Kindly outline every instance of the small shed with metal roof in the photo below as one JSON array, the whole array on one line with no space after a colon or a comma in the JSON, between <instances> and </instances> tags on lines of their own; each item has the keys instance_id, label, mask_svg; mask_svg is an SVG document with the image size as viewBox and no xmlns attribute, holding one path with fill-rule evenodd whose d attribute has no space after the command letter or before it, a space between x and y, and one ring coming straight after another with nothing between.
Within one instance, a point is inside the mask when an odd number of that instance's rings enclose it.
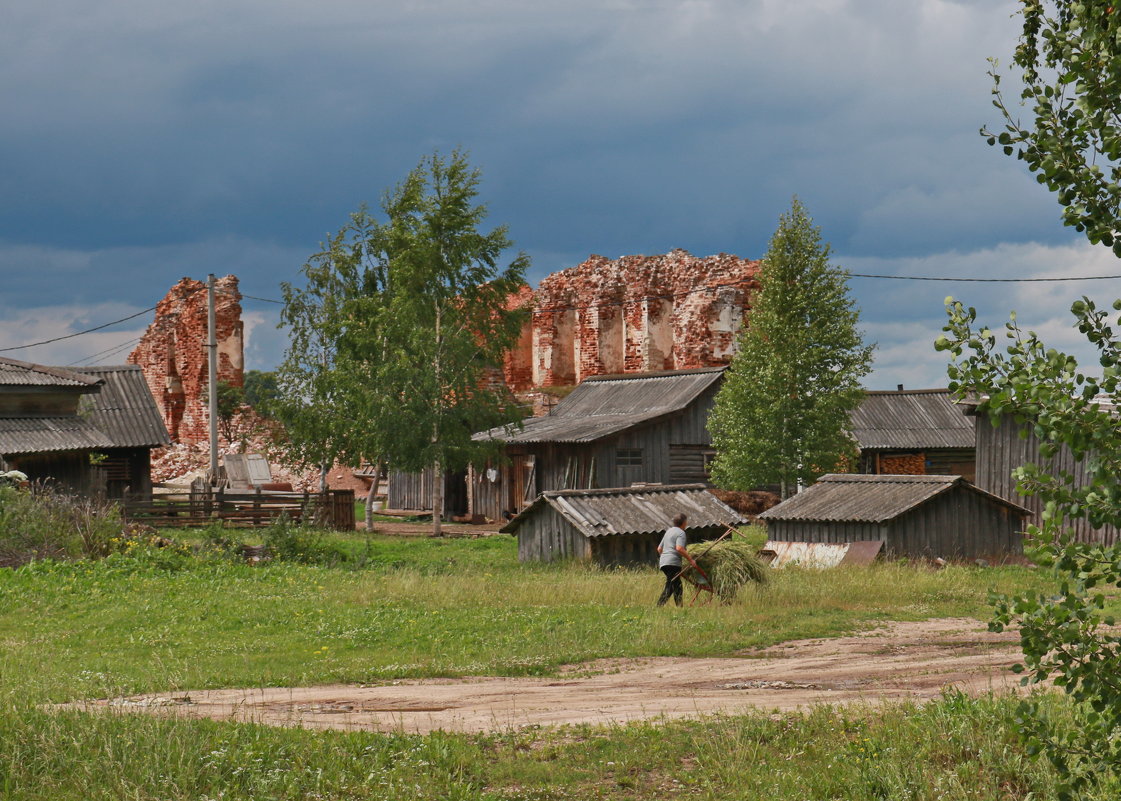
<instances>
[{"instance_id":1,"label":"small shed with metal roof","mask_svg":"<svg viewBox=\"0 0 1121 801\"><path fill-rule=\"evenodd\" d=\"M161 413L152 395L141 368L135 364L74 368L79 372L101 380L101 392L82 397L78 413L106 435L111 444L98 450L104 457L98 465L108 498L122 498L126 492L134 497L151 495L151 449L170 445L170 438Z\"/></svg>"},{"instance_id":2,"label":"small shed with metal roof","mask_svg":"<svg viewBox=\"0 0 1121 801\"><path fill-rule=\"evenodd\" d=\"M887 557L964 559L991 558L1022 553L1022 531L1030 512L1026 508L976 487L958 475L887 475L827 474L816 483L758 516L766 524L769 539L778 541L844 543L879 540Z\"/></svg>"},{"instance_id":3,"label":"small shed with metal roof","mask_svg":"<svg viewBox=\"0 0 1121 801\"><path fill-rule=\"evenodd\" d=\"M718 537L730 527L746 522L745 518L710 494L703 484L669 486L547 491L499 530L517 535L519 561L551 561L561 559L589 560L604 566L626 566L653 565L657 563L656 548L674 516L682 512L688 519L685 530L689 541L703 541Z\"/></svg>"},{"instance_id":4,"label":"small shed with metal roof","mask_svg":"<svg viewBox=\"0 0 1121 801\"><path fill-rule=\"evenodd\" d=\"M874 474L936 474L961 475L973 481L975 469L975 443L974 418L965 416L962 410L946 388L905 390L901 387L892 391L869 391L860 405L850 414L850 431L861 453L860 472Z\"/></svg>"},{"instance_id":5,"label":"small shed with metal roof","mask_svg":"<svg viewBox=\"0 0 1121 801\"><path fill-rule=\"evenodd\" d=\"M138 366L78 368L53 367L0 357L0 461L34 479L50 479L76 490L121 492L126 486L137 492L150 492L150 449L169 443L167 432Z\"/></svg>"}]
</instances>

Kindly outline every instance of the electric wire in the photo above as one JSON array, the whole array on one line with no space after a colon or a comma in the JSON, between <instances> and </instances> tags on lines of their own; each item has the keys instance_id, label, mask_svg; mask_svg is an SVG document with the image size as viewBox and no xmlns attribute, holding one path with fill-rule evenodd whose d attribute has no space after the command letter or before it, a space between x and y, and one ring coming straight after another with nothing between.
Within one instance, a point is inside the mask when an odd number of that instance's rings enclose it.
<instances>
[{"instance_id":1,"label":"electric wire","mask_svg":"<svg viewBox=\"0 0 1121 801\"><path fill-rule=\"evenodd\" d=\"M95 327L78 332L49 339L24 345L0 348L0 352L7 352L25 349L70 339L92 333L135 318L153 311L157 308L154 306L120 319L105 323Z\"/></svg>"},{"instance_id":2,"label":"electric wire","mask_svg":"<svg viewBox=\"0 0 1121 801\"><path fill-rule=\"evenodd\" d=\"M881 274L847 273L850 278L939 282L1006 283L1045 283L1121 279L1121 275L1084 276L1034 278L977 278L930 276L906 276ZM580 311L607 306L628 306L652 300L669 300L702 292L710 292L725 288L736 287L755 282L753 278L738 281L697 288L674 293L647 296L628 300L602 302L592 304L543 307L531 310L534 315L552 312ZM135 318L155 310L154 306L126 317L75 333L23 345L0 348L0 353L26 349L86 335ZM285 301L243 294L242 298L267 303L283 305ZM233 294L226 290L218 289L219 294ZM206 290L205 286L191 292ZM79 361L84 361L102 354L96 355Z\"/></svg>"}]
</instances>

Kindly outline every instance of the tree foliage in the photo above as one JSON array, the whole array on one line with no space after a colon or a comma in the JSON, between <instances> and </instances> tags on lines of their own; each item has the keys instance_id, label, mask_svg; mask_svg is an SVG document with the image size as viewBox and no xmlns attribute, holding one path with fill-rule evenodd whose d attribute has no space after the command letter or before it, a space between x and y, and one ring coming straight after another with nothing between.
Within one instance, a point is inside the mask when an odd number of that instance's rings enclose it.
<instances>
[{"instance_id":1,"label":"tree foliage","mask_svg":"<svg viewBox=\"0 0 1121 801\"><path fill-rule=\"evenodd\" d=\"M472 442L472 433L517 421L522 414L502 380L494 380L505 354L516 340L524 319L522 310L508 308L508 299L523 282L529 259L520 253L505 266L499 264L511 243L504 226L482 233L487 209L476 202L480 175L459 151L448 158L429 156L383 199L384 223L361 208L304 268L305 288L284 285L285 305L281 320L293 330L289 352L278 378L284 412L281 417L300 455L317 462L390 462L397 470L416 471L431 467L437 477L491 454L495 444ZM438 532L443 497L434 497L435 527Z\"/></svg>"},{"instance_id":2,"label":"tree foliage","mask_svg":"<svg viewBox=\"0 0 1121 801\"><path fill-rule=\"evenodd\" d=\"M759 289L745 327L740 335L738 350L708 422L718 454L713 466L713 481L728 489L750 490L766 484L780 484L784 496L800 482L808 484L846 459L855 458L855 447L847 431L850 413L864 397L859 380L870 371L872 347L864 345L858 327L859 313L848 293L846 272L830 263L830 248L796 197L789 213L782 216L759 271Z\"/></svg>"},{"instance_id":3,"label":"tree foliage","mask_svg":"<svg viewBox=\"0 0 1121 801\"><path fill-rule=\"evenodd\" d=\"M1121 764L1121 683L1115 673L1121 655L1118 638L1109 631L1100 587L1121 587L1121 550L1075 540L1069 523L1082 519L1094 526L1121 525L1121 455L1116 412L1099 401L1118 402L1119 345L1108 315L1086 297L1071 306L1078 329L1098 351L1101 371L1097 377L1080 371L1074 357L1048 348L1032 333L1023 334L1013 320L1006 327L1010 343L1002 354L992 330L976 327L974 310L948 298L949 323L936 346L953 354L951 384L959 394L976 393L993 420L1010 415L1040 438L1043 464L1027 464L1016 470L1018 491L1043 500L1042 526L1029 528L1028 543L1036 561L1054 569L1060 582L1060 595L998 599L994 628L1019 625L1028 683L1052 677L1074 700L1078 718L1075 728L1057 729L1035 702L1026 702L1016 723L1033 750L1044 752L1061 773L1064 799L1074 797L1089 785L1116 774ZM1121 256L1121 15L1108 0L1021 0L1022 34L1013 59L1021 78L1020 102L1029 110L1029 121L1023 124L1005 102L995 60L992 69L994 103L1005 121L999 134L982 129L989 142L1024 161L1063 206L1063 222ZM1047 462L1062 447L1084 463L1088 476L1081 482Z\"/></svg>"},{"instance_id":4,"label":"tree foliage","mask_svg":"<svg viewBox=\"0 0 1121 801\"><path fill-rule=\"evenodd\" d=\"M1022 84L1019 101L1030 110L1030 122L1024 124L1003 97L996 61L992 62L994 104L1005 120L1000 133L982 129L990 144L1002 146L1004 152L1023 160L1039 181L1058 196L1065 224L1085 233L1091 242L1105 244L1121 257L1121 83L1121 12L1113 0L1020 0L1023 30L1013 61L1019 72Z\"/></svg>"},{"instance_id":5,"label":"tree foliage","mask_svg":"<svg viewBox=\"0 0 1121 801\"><path fill-rule=\"evenodd\" d=\"M1042 525L1027 527L1027 551L1036 563L1050 568L1058 575L1059 593L1051 597L1041 594L997 598L993 630L1018 625L1025 659L1019 667L1025 684L1051 679L1073 699L1075 725L1054 726L1037 699L1023 701L1016 723L1033 754L1043 752L1058 769L1063 785L1062 798L1071 798L1121 767L1121 639L1111 628L1115 620L1105 612L1105 593L1121 587L1121 552L1117 547L1077 541L1070 525L1075 521L1121 528L1121 450L1116 407L1121 401L1121 345L1116 336L1121 317L1110 324L1107 314L1086 297L1072 305L1078 330L1098 349L1101 377L1082 372L1073 356L1047 347L1034 332L1024 333L1013 320L1006 325L1004 349L991 329L976 326L976 311L948 298L949 321L935 346L951 354L950 387L958 396L980 398L979 411L995 424L1009 416L1039 439L1041 460L1014 470L1019 494L1040 496L1043 502ZM1083 463L1087 476L1081 481L1051 460L1061 454Z\"/></svg>"}]
</instances>

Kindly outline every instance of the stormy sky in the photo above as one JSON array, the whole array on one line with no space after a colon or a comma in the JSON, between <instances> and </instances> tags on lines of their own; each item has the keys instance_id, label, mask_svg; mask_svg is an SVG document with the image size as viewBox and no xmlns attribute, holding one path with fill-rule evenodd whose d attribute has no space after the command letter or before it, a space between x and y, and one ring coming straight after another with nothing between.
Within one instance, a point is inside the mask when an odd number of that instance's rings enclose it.
<instances>
[{"instance_id":1,"label":"stormy sky","mask_svg":"<svg viewBox=\"0 0 1121 801\"><path fill-rule=\"evenodd\" d=\"M533 261L531 282L596 254L612 257L682 248L698 255L726 252L757 259L794 194L802 198L841 265L856 273L957 277L1089 276L1121 273L1115 258L1060 225L1058 204L1018 163L985 144L977 129L1000 124L991 105L987 57L1009 58L1018 32L1014 2L985 0L595 0L548 1L220 0L173 4L136 0L16 0L0 28L0 349L87 329L151 307L179 277L235 273L247 295L247 367L270 370L283 354L285 336L276 330L280 281L297 281L301 264L362 203L373 205L427 153L463 148L483 173L481 200ZM1067 308L1082 293L1108 300L1121 294L1119 281L990 285L851 279L868 339L880 343L870 388L944 386L944 359L932 350L950 293L978 307L981 320L1000 325L1011 311L1058 346L1076 345ZM96 333L1 355L53 364L120 362L151 317L143 315Z\"/></svg>"}]
</instances>

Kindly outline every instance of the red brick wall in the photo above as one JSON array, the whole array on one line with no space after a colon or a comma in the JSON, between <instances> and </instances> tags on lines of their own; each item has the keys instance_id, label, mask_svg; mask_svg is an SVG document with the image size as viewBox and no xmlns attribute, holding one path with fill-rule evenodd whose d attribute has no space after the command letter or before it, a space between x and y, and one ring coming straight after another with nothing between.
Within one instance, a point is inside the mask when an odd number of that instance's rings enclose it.
<instances>
[{"instance_id":1,"label":"red brick wall","mask_svg":"<svg viewBox=\"0 0 1121 801\"><path fill-rule=\"evenodd\" d=\"M209 437L207 339L207 292L205 283L183 277L157 305L154 321L126 361L141 367L173 441L188 444L207 442ZM243 385L243 328L237 277L230 275L216 281L216 337L218 344L218 381L238 386Z\"/></svg>"},{"instance_id":2,"label":"red brick wall","mask_svg":"<svg viewBox=\"0 0 1121 801\"><path fill-rule=\"evenodd\" d=\"M591 375L715 366L730 363L743 316L750 309L750 294L757 289L758 262L726 254L698 258L681 249L659 256L629 256L614 260L594 255L576 267L553 273L543 280L534 295L534 314L514 354L507 360L506 381L516 393L538 386L572 385ZM523 303L528 287L515 298Z\"/></svg>"}]
</instances>

